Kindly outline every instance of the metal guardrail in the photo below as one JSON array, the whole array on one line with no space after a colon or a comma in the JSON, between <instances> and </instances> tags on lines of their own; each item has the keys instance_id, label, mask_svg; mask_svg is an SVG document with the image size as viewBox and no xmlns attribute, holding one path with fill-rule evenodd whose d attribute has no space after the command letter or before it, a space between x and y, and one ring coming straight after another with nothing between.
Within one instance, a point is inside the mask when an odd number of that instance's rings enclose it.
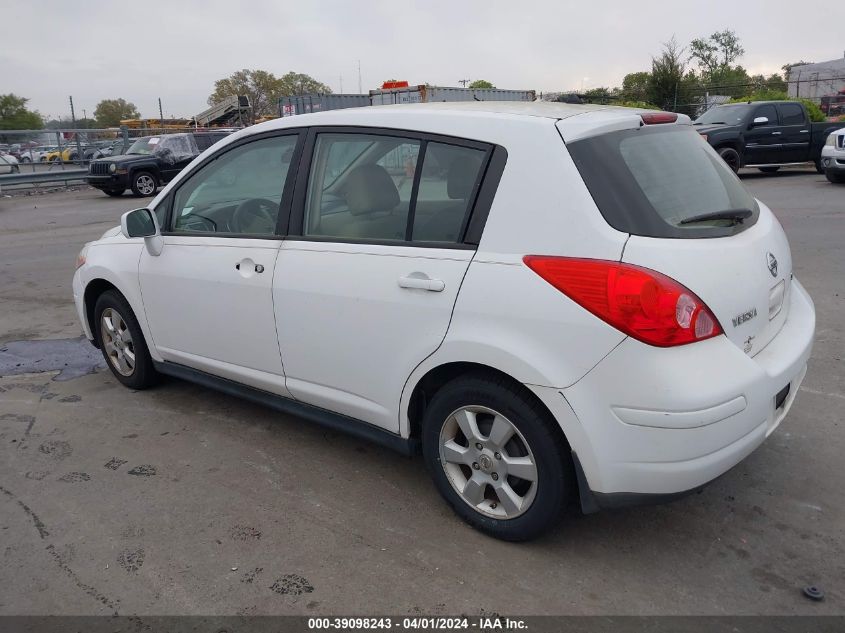
<instances>
[{"instance_id":1,"label":"metal guardrail","mask_svg":"<svg viewBox=\"0 0 845 633\"><path fill-rule=\"evenodd\" d=\"M60 182L77 181L83 179L88 173L88 169L67 169L69 170L56 171L26 172L0 176L0 188L4 185L21 184L53 182Z\"/></svg>"}]
</instances>

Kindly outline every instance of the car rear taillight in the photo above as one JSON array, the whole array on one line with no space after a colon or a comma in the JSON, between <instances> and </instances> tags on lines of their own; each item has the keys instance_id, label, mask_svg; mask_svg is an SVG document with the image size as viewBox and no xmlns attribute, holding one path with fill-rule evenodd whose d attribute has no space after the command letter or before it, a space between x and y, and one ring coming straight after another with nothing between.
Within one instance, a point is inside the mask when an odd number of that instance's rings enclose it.
<instances>
[{"instance_id":1,"label":"car rear taillight","mask_svg":"<svg viewBox=\"0 0 845 633\"><path fill-rule=\"evenodd\" d=\"M645 343L661 347L683 345L720 335L723 331L715 316L697 296L675 280L653 270L613 261L529 255L523 258L524 263L542 278L577 303L612 326Z\"/></svg>"},{"instance_id":2,"label":"car rear taillight","mask_svg":"<svg viewBox=\"0 0 845 633\"><path fill-rule=\"evenodd\" d=\"M640 116L644 124L657 124L674 123L677 121L678 117L677 113L667 112L654 112L650 113L645 113Z\"/></svg>"}]
</instances>

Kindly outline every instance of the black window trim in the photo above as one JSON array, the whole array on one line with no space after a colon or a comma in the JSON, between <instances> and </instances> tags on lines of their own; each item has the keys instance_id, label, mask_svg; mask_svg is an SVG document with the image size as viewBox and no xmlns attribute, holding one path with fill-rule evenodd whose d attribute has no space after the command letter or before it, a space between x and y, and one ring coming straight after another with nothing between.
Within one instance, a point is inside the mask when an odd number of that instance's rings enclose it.
<instances>
[{"instance_id":1,"label":"black window trim","mask_svg":"<svg viewBox=\"0 0 845 633\"><path fill-rule=\"evenodd\" d=\"M285 237L296 241L431 248L461 250L476 250L506 162L507 152L503 147L487 142L416 130L368 126L331 125L309 127L297 174L296 184ZM351 238L332 236L313 236L303 235L304 217L308 184L318 134L356 134L404 138L421 142L409 209L409 221L413 222L412 212L415 208L420 176L427 143L431 142L485 151L484 157L473 187L472 201L462 219L461 242L434 242L409 240L407 232L404 240L386 239Z\"/></svg>"},{"instance_id":2,"label":"black window trim","mask_svg":"<svg viewBox=\"0 0 845 633\"><path fill-rule=\"evenodd\" d=\"M164 223L161 228L161 236L196 237L211 237L245 239L284 240L285 234L281 229L287 225L290 214L290 208L301 162L301 158L308 128L296 127L298 128L286 128L250 135L237 140L205 158L168 194L168 198L163 202L167 207ZM177 192L194 175L230 151L252 142L273 138L294 135L298 137L282 193L275 231L272 235L261 234L202 231L172 231L173 213L173 205Z\"/></svg>"}]
</instances>

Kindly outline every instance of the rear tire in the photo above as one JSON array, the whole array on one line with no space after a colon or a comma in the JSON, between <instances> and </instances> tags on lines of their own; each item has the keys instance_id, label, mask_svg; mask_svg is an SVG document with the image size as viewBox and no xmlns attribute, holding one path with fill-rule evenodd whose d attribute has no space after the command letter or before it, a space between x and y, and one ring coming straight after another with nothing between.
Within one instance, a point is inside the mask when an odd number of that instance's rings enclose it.
<instances>
[{"instance_id":1,"label":"rear tire","mask_svg":"<svg viewBox=\"0 0 845 633\"><path fill-rule=\"evenodd\" d=\"M845 174L837 173L832 170L827 170L825 173L827 180L832 183L839 184L845 183Z\"/></svg>"},{"instance_id":2,"label":"rear tire","mask_svg":"<svg viewBox=\"0 0 845 633\"><path fill-rule=\"evenodd\" d=\"M775 173L779 171L781 167L777 166L768 166L766 167L760 167L758 168L760 172L765 173Z\"/></svg>"},{"instance_id":3,"label":"rear tire","mask_svg":"<svg viewBox=\"0 0 845 633\"><path fill-rule=\"evenodd\" d=\"M132 176L131 184L131 188L134 196L139 197L146 197L154 195L158 187L158 183L155 175L147 171L139 171Z\"/></svg>"},{"instance_id":4,"label":"rear tire","mask_svg":"<svg viewBox=\"0 0 845 633\"><path fill-rule=\"evenodd\" d=\"M733 147L723 147L718 150L719 155L732 170L736 173L738 172L741 165L741 158L739 153Z\"/></svg>"},{"instance_id":5,"label":"rear tire","mask_svg":"<svg viewBox=\"0 0 845 633\"><path fill-rule=\"evenodd\" d=\"M427 467L439 492L459 516L473 527L494 537L509 541L522 541L534 538L555 525L574 494L575 484L570 450L557 424L524 388L500 377L481 374L472 374L452 380L436 392L425 412L422 427L422 448Z\"/></svg>"},{"instance_id":6,"label":"rear tire","mask_svg":"<svg viewBox=\"0 0 845 633\"><path fill-rule=\"evenodd\" d=\"M125 190L121 189L119 190L104 190L104 193L109 196L114 197L119 197L123 196Z\"/></svg>"},{"instance_id":7,"label":"rear tire","mask_svg":"<svg viewBox=\"0 0 845 633\"><path fill-rule=\"evenodd\" d=\"M134 389L145 389L155 384L159 376L155 369L142 332L134 313L123 295L113 289L100 294L95 304L94 313L95 335L107 365L116 379L125 386Z\"/></svg>"}]
</instances>

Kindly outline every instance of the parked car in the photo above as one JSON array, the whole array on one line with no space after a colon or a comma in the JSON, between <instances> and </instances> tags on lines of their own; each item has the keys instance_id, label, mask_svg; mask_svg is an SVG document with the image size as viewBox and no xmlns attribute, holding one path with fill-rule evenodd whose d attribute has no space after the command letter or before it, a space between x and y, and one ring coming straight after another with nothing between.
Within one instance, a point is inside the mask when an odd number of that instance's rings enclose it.
<instances>
[{"instance_id":1,"label":"parked car","mask_svg":"<svg viewBox=\"0 0 845 633\"><path fill-rule=\"evenodd\" d=\"M169 182L175 176L200 153L219 140L227 136L228 132L216 132L180 133L137 138L128 149L125 154L92 161L89 166L89 174L85 179L88 184L103 191L109 196L121 196L127 188L136 196L152 196L161 184Z\"/></svg>"},{"instance_id":2,"label":"parked car","mask_svg":"<svg viewBox=\"0 0 845 633\"><path fill-rule=\"evenodd\" d=\"M845 183L845 129L841 129L829 135L822 150L821 162L827 179L832 183Z\"/></svg>"},{"instance_id":3,"label":"parked car","mask_svg":"<svg viewBox=\"0 0 845 633\"><path fill-rule=\"evenodd\" d=\"M191 380L412 454L420 447L437 489L463 519L491 535L510 540L530 539L554 524L567 504L578 499L584 512L676 497L701 488L748 456L785 419L805 374L814 336L815 307L793 272L789 246L781 226L764 203L756 200L681 114L562 104L485 102L348 109L276 120L234 133L177 176L146 208L127 212L118 227L81 249L72 289L85 336L100 348L115 379L132 390L151 387L160 373Z\"/></svg>"},{"instance_id":4,"label":"parked car","mask_svg":"<svg viewBox=\"0 0 845 633\"><path fill-rule=\"evenodd\" d=\"M75 143L64 146L61 148L56 147L56 148L46 154L44 162L52 163L69 162L74 162L79 160L79 149ZM84 152L88 145L81 144L80 146Z\"/></svg>"},{"instance_id":5,"label":"parked car","mask_svg":"<svg viewBox=\"0 0 845 633\"><path fill-rule=\"evenodd\" d=\"M699 132L734 171L746 166L757 167L765 173L777 172L782 164L813 162L821 174L822 170L820 161L821 149L830 132L845 127L845 123L824 122L811 123L804 104L799 101L761 101L715 106L695 120L694 124Z\"/></svg>"},{"instance_id":6,"label":"parked car","mask_svg":"<svg viewBox=\"0 0 845 633\"><path fill-rule=\"evenodd\" d=\"M36 146L21 151L19 159L20 163L42 162L46 162L46 155L55 148L48 146Z\"/></svg>"},{"instance_id":7,"label":"parked car","mask_svg":"<svg viewBox=\"0 0 845 633\"><path fill-rule=\"evenodd\" d=\"M0 152L0 174L8 174L19 173L20 169L18 160L10 153L4 153Z\"/></svg>"}]
</instances>

